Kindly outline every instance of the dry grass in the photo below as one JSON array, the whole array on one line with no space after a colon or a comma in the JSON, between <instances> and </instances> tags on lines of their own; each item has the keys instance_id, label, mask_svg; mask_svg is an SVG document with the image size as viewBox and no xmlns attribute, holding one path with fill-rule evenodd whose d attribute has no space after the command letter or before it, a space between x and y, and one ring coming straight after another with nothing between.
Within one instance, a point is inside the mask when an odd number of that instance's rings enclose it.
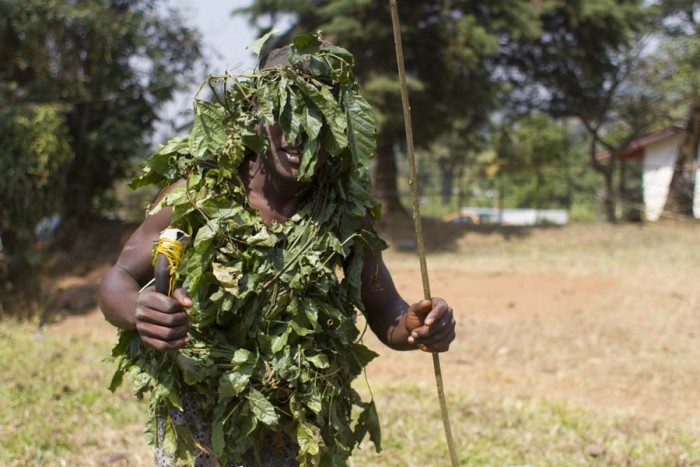
<instances>
[{"instance_id":1,"label":"dry grass","mask_svg":"<svg viewBox=\"0 0 700 467\"><path fill-rule=\"evenodd\" d=\"M546 420L552 407L565 407L564 416L575 414L600 429L612 423L629 438L626 443L614 436L582 437L601 446L610 457L604 462L616 465L700 465L700 406L696 403L700 377L700 293L697 268L700 258L698 223L635 226L577 225L565 228L535 229L509 237L498 231L484 234L471 230L457 241L455 251L431 253L428 258L432 292L449 300L459 316L459 336L448 354L442 356L446 385L463 403L491 406L514 400L538 409ZM431 359L386 352L376 342L372 344L383 356L369 370L371 380L398 386L420 381L431 387ZM570 448L563 450L557 438L535 440L531 445L534 456L516 459L491 452L484 457L515 464L558 465L550 450L567 453L560 465L579 463ZM401 252L386 255L401 293L407 297L419 297L421 292L415 257ZM657 441L653 456L647 456L649 447L634 444L641 439ZM682 433L690 443L679 447L672 438Z\"/></svg>"},{"instance_id":2,"label":"dry grass","mask_svg":"<svg viewBox=\"0 0 700 467\"><path fill-rule=\"evenodd\" d=\"M441 247L428 257L433 292L448 299L459 317L458 339L442 360L455 438L463 465L700 465L700 407L696 402L700 381L700 290L698 283L700 224L681 223L638 226L577 225L556 229L486 231L469 230L444 232L432 229L431 245ZM149 465L150 459L139 434L143 407L125 391L112 395L106 390L112 369L102 361L111 346L113 333L95 313L63 321L37 336L35 325L4 322L0 328L0 400L0 465ZM431 360L427 354L388 352L371 335L366 340L383 355L367 369L383 427L384 451L378 456L366 445L353 456L352 465L439 466L448 464L434 387ZM391 251L385 257L400 291L408 299L419 299L422 292L415 255ZM65 277L52 283L66 283Z\"/></svg>"}]
</instances>

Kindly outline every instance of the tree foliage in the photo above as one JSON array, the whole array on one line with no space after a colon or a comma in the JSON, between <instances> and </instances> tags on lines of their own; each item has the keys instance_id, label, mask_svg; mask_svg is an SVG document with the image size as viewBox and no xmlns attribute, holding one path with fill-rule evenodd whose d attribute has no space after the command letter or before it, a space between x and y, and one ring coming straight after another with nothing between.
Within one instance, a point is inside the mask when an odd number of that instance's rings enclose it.
<instances>
[{"instance_id":1,"label":"tree foliage","mask_svg":"<svg viewBox=\"0 0 700 467\"><path fill-rule=\"evenodd\" d=\"M520 111L538 107L556 117L575 117L588 129L591 141L589 159L593 168L603 176L606 188L605 203L607 220L614 222L616 218L616 187L614 181L619 162L617 155L629 142L648 131L658 123L654 99L644 92L645 88L633 80L640 68L645 34L653 28L653 11L643 0L595 0L584 2L561 0L547 3L540 16L542 33L532 40L519 41L506 55L507 68L511 71L510 81L526 91L513 102ZM604 148L609 151L609 157L603 161L595 155Z\"/></svg>"},{"instance_id":2,"label":"tree foliage","mask_svg":"<svg viewBox=\"0 0 700 467\"><path fill-rule=\"evenodd\" d=\"M10 238L31 238L33 225L39 216L61 211L67 218L83 220L90 216L93 206L118 178L124 176L133 158L143 154L159 108L184 82L200 57L199 34L188 27L177 13L166 9L161 3L142 0L82 0L67 2L56 0L0 0L0 94L2 141L13 141L11 149L0 153L0 166L12 168L16 178L2 190L3 228L6 256L25 255L24 247L15 246ZM37 192L35 172L50 168L50 176ZM47 155L48 140L59 149L44 161L40 155ZM31 211L22 210L28 204L20 200L33 200Z\"/></svg>"},{"instance_id":3,"label":"tree foliage","mask_svg":"<svg viewBox=\"0 0 700 467\"><path fill-rule=\"evenodd\" d=\"M659 5L660 13L664 21L664 40L654 61L652 76L656 85L674 105L677 114L673 115L685 128L686 134L682 143L676 163L665 210L681 214L692 215L693 209L697 168L700 145L700 18L700 7L696 2L688 0L662 0Z\"/></svg>"},{"instance_id":4,"label":"tree foliage","mask_svg":"<svg viewBox=\"0 0 700 467\"><path fill-rule=\"evenodd\" d=\"M569 207L571 193L566 178L561 176L569 170L567 154L568 134L562 124L542 113L533 113L502 129L494 146L498 157L494 162L498 167L499 175L508 178L507 183L509 191L514 192L511 203L514 207L535 208Z\"/></svg>"},{"instance_id":5,"label":"tree foliage","mask_svg":"<svg viewBox=\"0 0 700 467\"><path fill-rule=\"evenodd\" d=\"M38 284L32 272L38 263L38 257L34 247L34 227L42 217L60 208L60 202L66 180L62 176L74 157L68 141L68 129L64 120L65 108L61 106L45 104L22 107L5 107L0 110L0 133L3 137L3 147L0 156L0 173L4 174L0 188L0 261L0 291L4 292L0 296L5 296L19 285L27 294L36 292ZM6 282L11 276L19 280L17 285ZM16 301L23 297L15 296Z\"/></svg>"}]
</instances>

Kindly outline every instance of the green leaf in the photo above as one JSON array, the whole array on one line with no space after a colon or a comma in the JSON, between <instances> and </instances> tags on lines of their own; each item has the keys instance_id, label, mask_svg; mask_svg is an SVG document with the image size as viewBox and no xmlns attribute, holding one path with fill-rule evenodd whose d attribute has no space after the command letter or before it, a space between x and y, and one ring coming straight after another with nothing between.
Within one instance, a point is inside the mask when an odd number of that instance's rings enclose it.
<instances>
[{"instance_id":1,"label":"green leaf","mask_svg":"<svg viewBox=\"0 0 700 467\"><path fill-rule=\"evenodd\" d=\"M253 366L247 365L249 366L244 366L232 372L225 373L220 377L218 386L219 400L220 401L231 398L238 395L247 387L254 370Z\"/></svg>"},{"instance_id":2,"label":"green leaf","mask_svg":"<svg viewBox=\"0 0 700 467\"><path fill-rule=\"evenodd\" d=\"M162 445L164 453L169 456L172 456L175 452L177 448L177 441L172 418L168 415L164 421L163 426L163 434Z\"/></svg>"},{"instance_id":3,"label":"green leaf","mask_svg":"<svg viewBox=\"0 0 700 467\"><path fill-rule=\"evenodd\" d=\"M273 246L277 242L277 238L274 234L270 234L270 233L267 229L263 227L256 234L249 237L247 241L248 245L253 246L265 247L269 247Z\"/></svg>"},{"instance_id":4,"label":"green leaf","mask_svg":"<svg viewBox=\"0 0 700 467\"><path fill-rule=\"evenodd\" d=\"M346 109L348 132L348 140L354 162L360 167L364 167L368 166L376 148L376 125L371 107L367 101L356 93L348 93L346 103Z\"/></svg>"},{"instance_id":5,"label":"green leaf","mask_svg":"<svg viewBox=\"0 0 700 467\"><path fill-rule=\"evenodd\" d=\"M292 45L299 53L309 53L309 49L315 49L321 46L321 42L318 36L314 34L309 33L300 35L294 38Z\"/></svg>"},{"instance_id":6,"label":"green leaf","mask_svg":"<svg viewBox=\"0 0 700 467\"><path fill-rule=\"evenodd\" d=\"M309 139L310 140L314 140L319 137L323 124L323 117L319 110L316 106L305 106L302 116L301 123Z\"/></svg>"},{"instance_id":7,"label":"green leaf","mask_svg":"<svg viewBox=\"0 0 700 467\"><path fill-rule=\"evenodd\" d=\"M247 47L252 53L259 56L262 49L271 37L275 35L278 31L274 29L259 38Z\"/></svg>"},{"instance_id":8,"label":"green leaf","mask_svg":"<svg viewBox=\"0 0 700 467\"><path fill-rule=\"evenodd\" d=\"M215 235L215 230L208 224L204 224L198 231L194 238L193 245L196 251L200 252L208 248Z\"/></svg>"},{"instance_id":9,"label":"green leaf","mask_svg":"<svg viewBox=\"0 0 700 467\"><path fill-rule=\"evenodd\" d=\"M352 351L354 355L358 360L359 366L364 367L370 362L374 359L380 355L366 346L360 343L352 343Z\"/></svg>"},{"instance_id":10,"label":"green leaf","mask_svg":"<svg viewBox=\"0 0 700 467\"><path fill-rule=\"evenodd\" d=\"M181 154L189 154L189 136L183 136L181 137L176 137L170 140L163 146L159 152L159 154L167 154L169 155L174 153Z\"/></svg>"},{"instance_id":11,"label":"green leaf","mask_svg":"<svg viewBox=\"0 0 700 467\"><path fill-rule=\"evenodd\" d=\"M125 372L122 365L119 365L112 378L109 387L108 387L111 392L115 392L122 383Z\"/></svg>"},{"instance_id":12,"label":"green leaf","mask_svg":"<svg viewBox=\"0 0 700 467\"><path fill-rule=\"evenodd\" d=\"M311 181L318 161L317 154L320 147L318 140L311 140L305 145L302 157L302 162L299 171L298 179L302 181Z\"/></svg>"},{"instance_id":13,"label":"green leaf","mask_svg":"<svg viewBox=\"0 0 700 467\"><path fill-rule=\"evenodd\" d=\"M272 125L275 121L275 104L279 98L277 98L278 92L277 87L272 84L274 83L267 83L266 85L262 85L256 92L258 105L258 112L264 117L265 123Z\"/></svg>"},{"instance_id":14,"label":"green leaf","mask_svg":"<svg viewBox=\"0 0 700 467\"><path fill-rule=\"evenodd\" d=\"M279 416L276 412L274 407L264 395L260 391L251 388L247 396L246 396L252 411L259 421L272 428L276 428L279 420Z\"/></svg>"},{"instance_id":15,"label":"green leaf","mask_svg":"<svg viewBox=\"0 0 700 467\"><path fill-rule=\"evenodd\" d=\"M232 265L224 265L213 261L212 266L212 270L213 274L226 291L235 297L239 296L239 290L238 281L242 273L242 266L239 262Z\"/></svg>"},{"instance_id":16,"label":"green leaf","mask_svg":"<svg viewBox=\"0 0 700 467\"><path fill-rule=\"evenodd\" d=\"M326 147L333 155L337 155L341 150L347 146L347 138L346 134L347 126L345 115L341 110L338 104L328 88L324 86L317 87L310 83L299 81L298 85L304 96L318 108L323 116L326 125L330 131L330 137L333 143L334 147Z\"/></svg>"},{"instance_id":17,"label":"green leaf","mask_svg":"<svg viewBox=\"0 0 700 467\"><path fill-rule=\"evenodd\" d=\"M271 351L274 353L278 353L286 344L288 340L289 335L292 328L289 326L287 326L282 334L278 336L273 337L271 347Z\"/></svg>"},{"instance_id":18,"label":"green leaf","mask_svg":"<svg viewBox=\"0 0 700 467\"><path fill-rule=\"evenodd\" d=\"M359 445L367 432L369 432L371 441L374 443L377 453L381 451L381 435L378 415L376 409L375 403L373 400L364 405L364 409L360 415L355 430L355 442Z\"/></svg>"},{"instance_id":19,"label":"green leaf","mask_svg":"<svg viewBox=\"0 0 700 467\"><path fill-rule=\"evenodd\" d=\"M314 413L319 414L321 413L323 409L322 398L320 392L315 391L306 397L306 406L314 412Z\"/></svg>"},{"instance_id":20,"label":"green leaf","mask_svg":"<svg viewBox=\"0 0 700 467\"><path fill-rule=\"evenodd\" d=\"M197 101L195 105L195 112L194 123L189 143L190 152L197 157L202 157L207 150L213 153L218 153L223 150L226 143L226 136L224 124L224 108L219 104L215 104L204 101Z\"/></svg>"},{"instance_id":21,"label":"green leaf","mask_svg":"<svg viewBox=\"0 0 700 467\"><path fill-rule=\"evenodd\" d=\"M297 428L296 434L297 442L299 446L299 453L301 456L306 455L316 456L319 452L319 446L318 435L315 430L315 427L303 421L300 421Z\"/></svg>"},{"instance_id":22,"label":"green leaf","mask_svg":"<svg viewBox=\"0 0 700 467\"><path fill-rule=\"evenodd\" d=\"M315 366L320 369L324 369L329 367L329 360L327 355L323 354L317 354L310 357L306 356L306 360L310 362Z\"/></svg>"},{"instance_id":23,"label":"green leaf","mask_svg":"<svg viewBox=\"0 0 700 467\"><path fill-rule=\"evenodd\" d=\"M266 138L263 138L259 133L253 132L243 131L241 135L241 139L244 145L252 151L259 154L266 152L267 142Z\"/></svg>"},{"instance_id":24,"label":"green leaf","mask_svg":"<svg viewBox=\"0 0 700 467\"><path fill-rule=\"evenodd\" d=\"M226 445L225 439L224 426L223 421L218 420L218 417L216 422L212 424L211 444L212 450L214 454L217 458L221 457L225 449ZM223 405L222 408L223 411Z\"/></svg>"},{"instance_id":25,"label":"green leaf","mask_svg":"<svg viewBox=\"0 0 700 467\"><path fill-rule=\"evenodd\" d=\"M235 352L231 362L235 364L255 364L257 359L253 353L246 349L237 349Z\"/></svg>"},{"instance_id":26,"label":"green leaf","mask_svg":"<svg viewBox=\"0 0 700 467\"><path fill-rule=\"evenodd\" d=\"M209 360L205 361L198 361L186 356L180 352L176 357L176 363L182 372L184 380L188 385L193 385L202 381L211 376L216 374L216 368L212 366L213 362Z\"/></svg>"}]
</instances>

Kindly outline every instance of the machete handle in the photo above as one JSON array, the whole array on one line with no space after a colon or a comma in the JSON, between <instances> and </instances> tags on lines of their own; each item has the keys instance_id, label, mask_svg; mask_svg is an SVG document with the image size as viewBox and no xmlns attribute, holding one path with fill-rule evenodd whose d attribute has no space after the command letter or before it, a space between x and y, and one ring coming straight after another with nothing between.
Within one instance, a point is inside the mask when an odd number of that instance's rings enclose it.
<instances>
[{"instance_id":1,"label":"machete handle","mask_svg":"<svg viewBox=\"0 0 700 467\"><path fill-rule=\"evenodd\" d=\"M173 276L178 267L190 238L186 233L178 229L168 228L161 232L158 242L155 249L153 262L154 270L154 280L156 292L166 295L171 296L174 289Z\"/></svg>"}]
</instances>

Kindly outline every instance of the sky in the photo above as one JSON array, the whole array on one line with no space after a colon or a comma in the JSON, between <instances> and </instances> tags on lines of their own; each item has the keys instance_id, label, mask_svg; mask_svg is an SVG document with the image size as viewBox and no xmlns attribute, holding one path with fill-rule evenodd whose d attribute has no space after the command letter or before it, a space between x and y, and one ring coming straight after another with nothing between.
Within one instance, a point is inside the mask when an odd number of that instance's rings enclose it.
<instances>
[{"instance_id":1,"label":"sky","mask_svg":"<svg viewBox=\"0 0 700 467\"><path fill-rule=\"evenodd\" d=\"M202 32L204 41L204 52L208 62L212 65L211 72L216 73L223 72L226 68L235 69L241 66L245 69L252 68L255 64L254 58L245 48L256 40L254 30L248 24L245 18L231 15L231 11L240 7L246 6L251 2L246 0L170 0L171 5L179 9L188 23L196 27Z\"/></svg>"},{"instance_id":2,"label":"sky","mask_svg":"<svg viewBox=\"0 0 700 467\"><path fill-rule=\"evenodd\" d=\"M243 17L230 15L232 10L248 5L251 1L243 0L169 0L168 4L180 11L187 24L197 28L203 34L203 51L208 67L205 73L193 82L190 88L179 95L169 104L162 109L163 119L177 119L179 123L188 120L187 114L191 112L192 102L194 95L207 74L223 74L227 69L238 72L255 68L255 57L245 48L256 40L255 31ZM159 125L154 136L155 143L160 144L173 135L173 129L168 125Z\"/></svg>"}]
</instances>

